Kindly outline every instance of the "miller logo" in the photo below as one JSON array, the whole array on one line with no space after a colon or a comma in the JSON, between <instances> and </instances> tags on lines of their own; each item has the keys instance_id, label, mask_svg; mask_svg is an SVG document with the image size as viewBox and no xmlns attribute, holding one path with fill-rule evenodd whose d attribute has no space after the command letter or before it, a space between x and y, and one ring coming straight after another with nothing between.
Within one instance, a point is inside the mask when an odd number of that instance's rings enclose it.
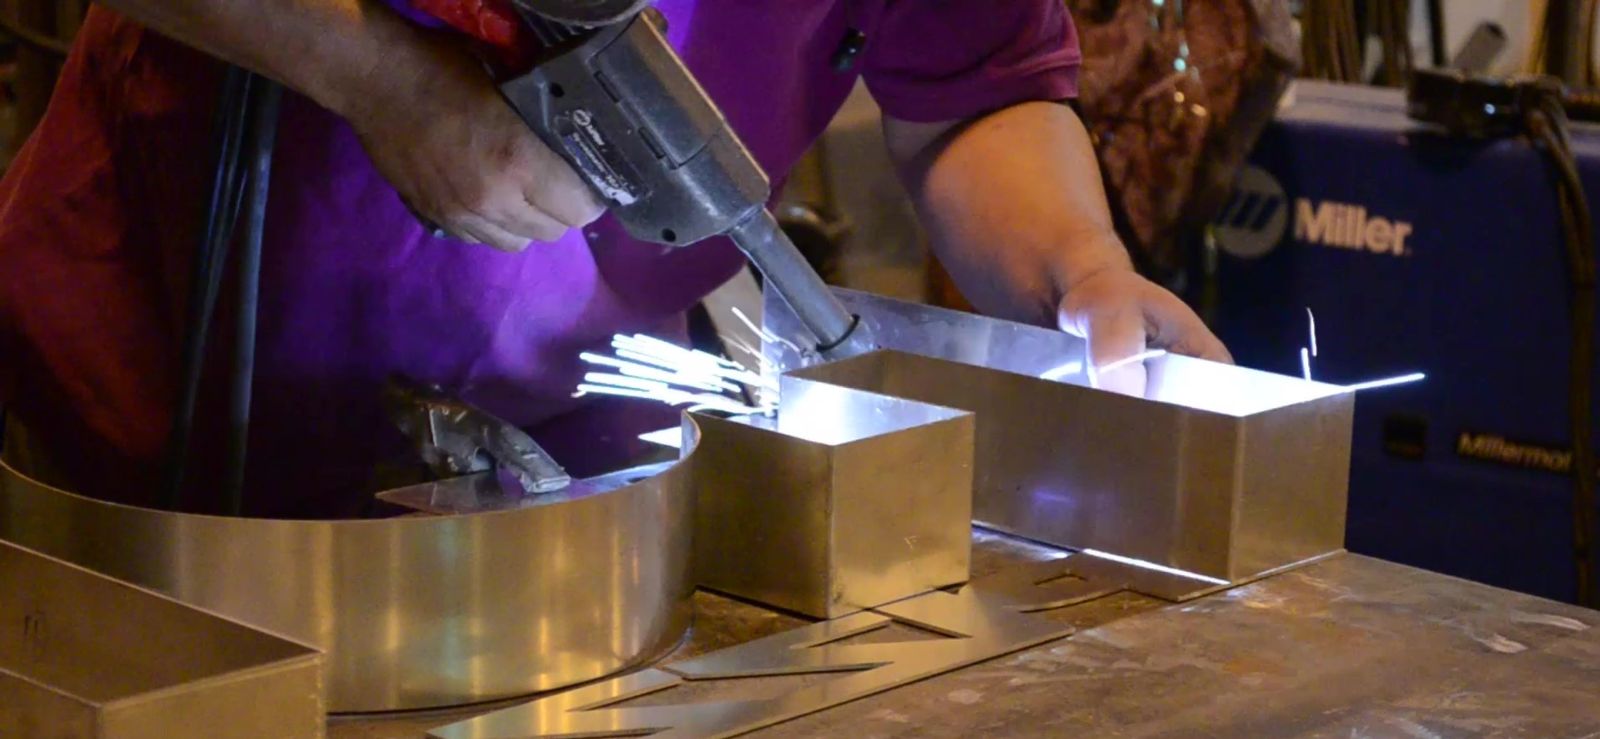
<instances>
[{"instance_id":1,"label":"miller logo","mask_svg":"<svg viewBox=\"0 0 1600 739\"><path fill-rule=\"evenodd\" d=\"M1310 245L1337 248L1396 257L1408 256L1411 252L1408 240L1414 233L1414 224L1370 213L1364 205L1327 200L1315 201L1308 198L1296 198L1291 209L1289 199L1282 186L1272 174L1257 166L1249 165L1241 172L1231 199L1214 223L1212 232L1217 245L1223 252L1236 257L1251 259L1263 256L1278 246L1287 232L1292 209L1295 240Z\"/></svg>"}]
</instances>

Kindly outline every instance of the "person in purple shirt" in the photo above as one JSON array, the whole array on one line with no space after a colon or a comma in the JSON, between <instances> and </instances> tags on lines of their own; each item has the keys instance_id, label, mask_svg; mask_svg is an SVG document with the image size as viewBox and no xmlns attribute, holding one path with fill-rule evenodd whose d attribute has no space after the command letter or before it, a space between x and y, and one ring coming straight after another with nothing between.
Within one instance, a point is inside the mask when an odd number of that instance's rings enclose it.
<instances>
[{"instance_id":1,"label":"person in purple shirt","mask_svg":"<svg viewBox=\"0 0 1600 739\"><path fill-rule=\"evenodd\" d=\"M583 370L576 356L625 331L683 339L686 310L743 266L742 256L724 239L676 250L633 241L608 217L576 176L508 108L460 37L422 26L376 0L108 0L88 17L43 124L0 183L0 403L7 411L7 458L53 483L105 499L150 504L157 486L178 383L184 298L207 166L205 149L222 59L281 81L292 91L284 102L266 232L246 511L266 516L346 516L363 512L386 467L415 459L381 408L379 388L394 373L438 384L527 429L576 475L622 463L640 432L672 425L675 411L646 403L571 397ZM1060 0L661 0L673 43L766 170L781 178L825 128L859 77L884 109L887 145L937 250L967 297L986 313L1083 334L1100 365L1152 346L1224 361L1228 353L1181 300L1137 275L1113 230L1090 138L1071 108L1079 61L1075 30ZM214 509L224 414L203 404L185 508ZM865 50L847 73L829 62L851 28L866 33ZM1105 383L1136 392L1143 370L1135 367ZM435 239L403 203L449 232ZM221 369L229 337L212 341ZM220 382L208 382L205 398L217 401Z\"/></svg>"}]
</instances>

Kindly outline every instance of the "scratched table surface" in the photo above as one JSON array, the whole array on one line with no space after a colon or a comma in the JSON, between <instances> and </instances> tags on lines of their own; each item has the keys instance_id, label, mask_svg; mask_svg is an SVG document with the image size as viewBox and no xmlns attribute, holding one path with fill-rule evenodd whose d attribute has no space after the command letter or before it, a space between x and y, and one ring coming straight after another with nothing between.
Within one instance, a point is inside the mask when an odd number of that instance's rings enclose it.
<instances>
[{"instance_id":1,"label":"scratched table surface","mask_svg":"<svg viewBox=\"0 0 1600 739\"><path fill-rule=\"evenodd\" d=\"M992 737L1055 736L1174 737L1600 737L1600 613L1356 555L1344 555L1181 605L1124 593L1050 613L1079 629L1068 637L756 732L758 737ZM668 663L802 625L802 620L714 595L698 594L696 631ZM328 733L335 739L414 739L432 728L521 701L471 710L331 720ZM1041 556L1035 549L987 534L975 540L974 577ZM770 693L834 678L824 674L765 682L748 690ZM728 699L727 685L706 699Z\"/></svg>"}]
</instances>

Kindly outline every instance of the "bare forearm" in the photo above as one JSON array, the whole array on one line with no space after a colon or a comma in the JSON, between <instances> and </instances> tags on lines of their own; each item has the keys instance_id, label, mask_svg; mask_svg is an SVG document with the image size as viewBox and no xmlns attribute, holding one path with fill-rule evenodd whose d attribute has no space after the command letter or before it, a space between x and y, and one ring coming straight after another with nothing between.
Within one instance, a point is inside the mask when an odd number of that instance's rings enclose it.
<instances>
[{"instance_id":1,"label":"bare forearm","mask_svg":"<svg viewBox=\"0 0 1600 739\"><path fill-rule=\"evenodd\" d=\"M170 37L222 59L277 80L336 111L347 112L367 98L405 84L407 79L418 74L426 59L424 35L374 0L101 0L106 5Z\"/></svg>"},{"instance_id":2,"label":"bare forearm","mask_svg":"<svg viewBox=\"0 0 1600 739\"><path fill-rule=\"evenodd\" d=\"M1055 324L1058 306L1071 286L1102 270L1130 267L1128 255L1114 233L1097 164L1087 131L1070 108L1056 103L1040 102L1014 106L965 125L948 126L886 122L891 150L937 252L968 299L986 313L1031 323Z\"/></svg>"}]
</instances>

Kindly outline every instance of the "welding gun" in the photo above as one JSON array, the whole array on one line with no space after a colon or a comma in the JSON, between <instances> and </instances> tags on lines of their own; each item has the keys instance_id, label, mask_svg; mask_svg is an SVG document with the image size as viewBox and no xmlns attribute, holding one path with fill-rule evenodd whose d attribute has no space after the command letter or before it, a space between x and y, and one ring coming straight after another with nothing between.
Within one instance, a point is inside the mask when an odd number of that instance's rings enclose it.
<instances>
[{"instance_id":1,"label":"welding gun","mask_svg":"<svg viewBox=\"0 0 1600 739\"><path fill-rule=\"evenodd\" d=\"M503 94L533 131L579 173L631 235L643 241L683 247L717 235L729 235L813 334L817 353L832 359L855 355L871 348L858 318L847 311L766 209L771 184L764 172L666 40L664 18L644 0L511 0L515 10L542 48L529 71L499 83Z\"/></svg>"}]
</instances>

